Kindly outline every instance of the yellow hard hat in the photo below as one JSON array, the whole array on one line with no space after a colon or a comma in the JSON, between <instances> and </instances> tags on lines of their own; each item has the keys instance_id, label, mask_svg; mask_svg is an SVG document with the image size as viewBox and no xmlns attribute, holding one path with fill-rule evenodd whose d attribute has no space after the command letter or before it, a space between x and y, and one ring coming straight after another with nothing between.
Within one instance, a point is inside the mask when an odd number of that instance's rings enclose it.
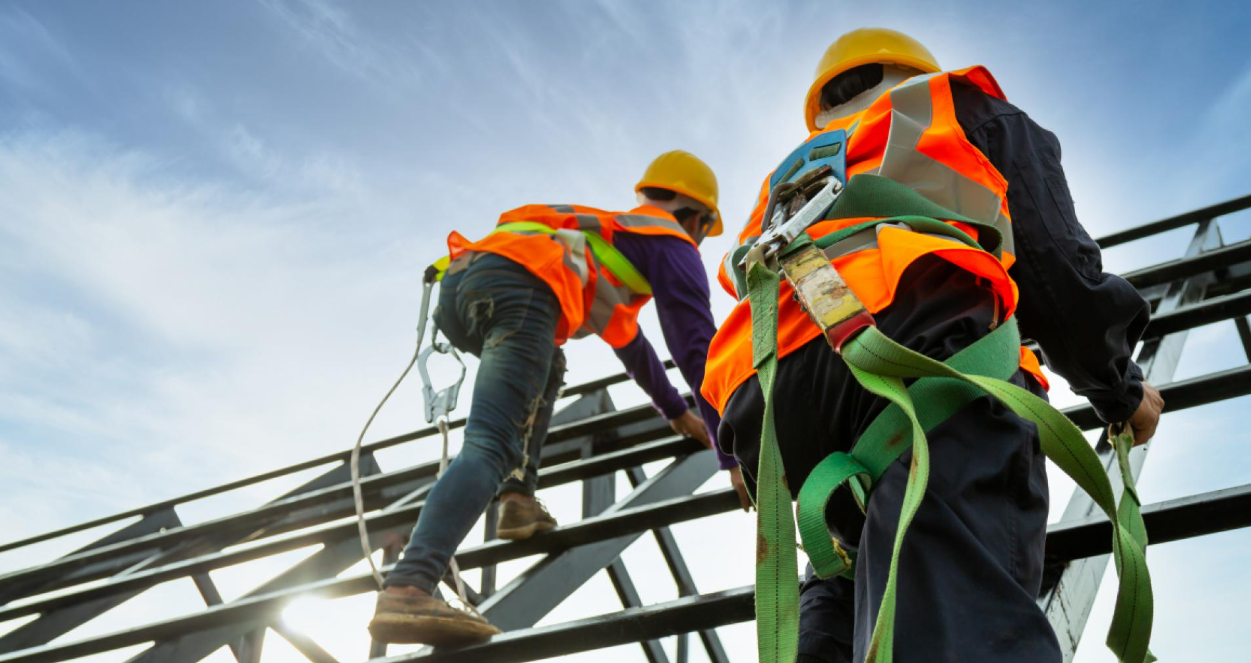
<instances>
[{"instance_id":1,"label":"yellow hard hat","mask_svg":"<svg viewBox=\"0 0 1251 663\"><path fill-rule=\"evenodd\" d=\"M804 109L806 123L810 131L817 131L815 120L820 111L821 91L827 83L840 74L859 66L876 63L901 65L927 73L942 71L934 57L919 41L897 31L881 28L863 28L843 34L827 48L818 65L815 79L807 94Z\"/></svg>"},{"instance_id":2,"label":"yellow hard hat","mask_svg":"<svg viewBox=\"0 0 1251 663\"><path fill-rule=\"evenodd\" d=\"M718 195L718 187L715 175L709 166L691 153L681 150L674 150L660 155L650 163L639 182L635 186L636 192L646 187L666 189L685 195L708 207L714 218L713 225L707 236L716 236L722 234L723 226L717 205Z\"/></svg>"}]
</instances>

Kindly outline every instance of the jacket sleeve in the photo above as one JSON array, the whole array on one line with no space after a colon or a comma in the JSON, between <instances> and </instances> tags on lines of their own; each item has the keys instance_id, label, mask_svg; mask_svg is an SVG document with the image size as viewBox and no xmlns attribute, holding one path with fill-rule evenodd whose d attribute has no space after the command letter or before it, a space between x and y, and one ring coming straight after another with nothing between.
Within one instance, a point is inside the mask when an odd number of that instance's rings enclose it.
<instances>
[{"instance_id":1,"label":"jacket sleeve","mask_svg":"<svg viewBox=\"0 0 1251 663\"><path fill-rule=\"evenodd\" d=\"M620 348L615 348L614 352L625 368L627 373L652 401L653 405L665 418L671 420L679 417L688 410L687 403L669 381L664 368L653 347L640 330L630 342Z\"/></svg>"},{"instance_id":2,"label":"jacket sleeve","mask_svg":"<svg viewBox=\"0 0 1251 663\"><path fill-rule=\"evenodd\" d=\"M716 330L710 307L710 284L698 250L688 242L674 237L653 236L647 238L646 273L652 287L658 316L669 352L692 392L698 410L705 424L722 470L737 466L733 457L722 452L715 440L721 417L700 392L704 377L709 345Z\"/></svg>"},{"instance_id":3,"label":"jacket sleeve","mask_svg":"<svg viewBox=\"0 0 1251 663\"><path fill-rule=\"evenodd\" d=\"M1022 334L1038 342L1048 366L1068 381L1074 392L1088 399L1104 422L1124 421L1135 411L1142 398L1142 372L1130 357L1149 320L1150 307L1137 290L1122 278L1103 272L1100 250L1078 221L1061 164L1059 140L1014 106L963 85L953 87L957 117L969 139L1007 179L1016 261L1010 271L1021 292L1017 312Z\"/></svg>"}]
</instances>

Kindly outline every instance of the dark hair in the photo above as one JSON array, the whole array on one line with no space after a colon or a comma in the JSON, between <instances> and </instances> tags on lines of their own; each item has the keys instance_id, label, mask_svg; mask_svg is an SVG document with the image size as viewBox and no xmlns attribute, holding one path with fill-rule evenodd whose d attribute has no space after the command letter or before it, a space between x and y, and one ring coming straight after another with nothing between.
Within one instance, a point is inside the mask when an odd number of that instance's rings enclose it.
<instances>
[{"instance_id":1,"label":"dark hair","mask_svg":"<svg viewBox=\"0 0 1251 663\"><path fill-rule=\"evenodd\" d=\"M884 75L884 67L880 62L856 67L840 74L828 82L822 89L821 98L824 108L833 108L846 103L863 92L872 88L882 82Z\"/></svg>"},{"instance_id":2,"label":"dark hair","mask_svg":"<svg viewBox=\"0 0 1251 663\"><path fill-rule=\"evenodd\" d=\"M653 200L662 201L667 201L672 200L678 195L674 191L667 189L655 187L644 187L639 190L645 196Z\"/></svg>"}]
</instances>

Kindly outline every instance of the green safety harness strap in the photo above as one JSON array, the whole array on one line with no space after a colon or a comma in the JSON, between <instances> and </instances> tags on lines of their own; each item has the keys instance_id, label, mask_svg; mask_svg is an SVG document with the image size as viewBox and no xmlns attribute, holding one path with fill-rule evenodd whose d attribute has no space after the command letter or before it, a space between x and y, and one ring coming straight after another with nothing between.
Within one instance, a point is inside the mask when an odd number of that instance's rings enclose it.
<instances>
[{"instance_id":1,"label":"green safety harness strap","mask_svg":"<svg viewBox=\"0 0 1251 663\"><path fill-rule=\"evenodd\" d=\"M772 397L777 368L777 311L780 279L778 273L755 261L747 270L753 326L753 361L764 397L760 455L757 482L756 607L759 659L762 663L790 663L796 659L798 644L799 594L794 518L791 508L792 498L785 481L781 455L777 444Z\"/></svg>"},{"instance_id":2,"label":"green safety harness strap","mask_svg":"<svg viewBox=\"0 0 1251 663\"><path fill-rule=\"evenodd\" d=\"M640 295L652 295L652 290L648 281L623 254L597 232L592 230L572 230L585 236L594 256L599 263L610 272L624 285L634 293ZM550 235L558 235L558 229L536 222L521 221L501 224L496 227L493 232L537 232Z\"/></svg>"},{"instance_id":3,"label":"green safety harness strap","mask_svg":"<svg viewBox=\"0 0 1251 663\"><path fill-rule=\"evenodd\" d=\"M1019 335L1013 318L944 363L901 346L873 327L864 328L841 346L841 354L860 385L891 403L873 422L848 453L834 453L816 467L799 492L799 525L805 548L820 576L851 575L854 560L830 535L824 521L824 508L833 492L847 482L863 508L873 482L910 447L913 451L884 594L865 661L872 663L891 663L899 557L904 536L923 499L930 465L925 433L975 399L989 394L1038 428L1042 451L1083 488L1114 524L1113 551L1120 583L1107 644L1123 663L1142 663L1154 660L1148 649L1154 602L1145 561L1146 533L1127 460L1133 433L1122 432L1113 438L1124 488L1119 506L1103 465L1078 428L1045 400L1007 381L1019 365ZM745 274L753 321L753 358L763 394L764 405L757 498L758 517L756 606L760 661L768 663L790 663L797 655L798 595L794 524L773 418L773 393L777 363L777 309L780 275L758 260L751 260ZM812 242L803 235L782 256ZM904 379L916 379L910 388L904 386ZM898 218L873 223L899 222Z\"/></svg>"}]
</instances>

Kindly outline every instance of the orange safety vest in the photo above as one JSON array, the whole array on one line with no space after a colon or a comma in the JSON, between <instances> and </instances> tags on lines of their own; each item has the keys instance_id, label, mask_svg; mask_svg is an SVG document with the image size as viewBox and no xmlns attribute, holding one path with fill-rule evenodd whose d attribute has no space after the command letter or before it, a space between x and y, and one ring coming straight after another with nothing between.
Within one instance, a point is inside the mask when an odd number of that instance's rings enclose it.
<instances>
[{"instance_id":1,"label":"orange safety vest","mask_svg":"<svg viewBox=\"0 0 1251 663\"><path fill-rule=\"evenodd\" d=\"M1014 262L1006 180L967 138L956 119L951 92L952 79L972 84L991 96L1005 98L997 83L984 67L974 67L957 71L916 76L891 89L859 113L834 120L822 130L812 133L804 145L831 131L846 130L846 177L866 172L892 178L948 210L999 229L1003 239L1001 258L947 238L890 226L878 226L876 236L850 249L837 244L826 252L858 298L874 314L891 304L904 269L921 257L933 253L985 279L1000 300L1000 321L1014 313L1019 293L1006 271ZM702 393L722 414L733 391L753 375L751 311L744 292L737 292L729 274L732 249L719 270L719 281L728 292L740 300L711 341ZM779 300L778 357L784 357L821 334L818 328L798 306L789 283L782 281ZM765 180L758 202L738 239L738 246L751 246L761 234L761 223L770 192L771 175ZM871 219L858 218L817 222L807 232L815 239ZM1034 354L1022 347L1021 367L1047 385ZM967 224L948 222L976 239L978 231Z\"/></svg>"},{"instance_id":2,"label":"orange safety vest","mask_svg":"<svg viewBox=\"0 0 1251 663\"><path fill-rule=\"evenodd\" d=\"M505 257L523 266L550 287L560 303L561 314L554 341L559 346L570 338L579 338L594 333L615 348L623 347L636 337L638 313L652 296L633 291L597 260L583 231L593 231L610 245L617 232L678 237L696 245L670 213L652 206L638 207L627 213L611 212L577 205L528 205L501 214L498 225L522 222L538 223L553 229L555 233L507 230L495 232L476 242L470 242L456 231L448 236L449 255L454 262L474 252L489 252Z\"/></svg>"}]
</instances>

